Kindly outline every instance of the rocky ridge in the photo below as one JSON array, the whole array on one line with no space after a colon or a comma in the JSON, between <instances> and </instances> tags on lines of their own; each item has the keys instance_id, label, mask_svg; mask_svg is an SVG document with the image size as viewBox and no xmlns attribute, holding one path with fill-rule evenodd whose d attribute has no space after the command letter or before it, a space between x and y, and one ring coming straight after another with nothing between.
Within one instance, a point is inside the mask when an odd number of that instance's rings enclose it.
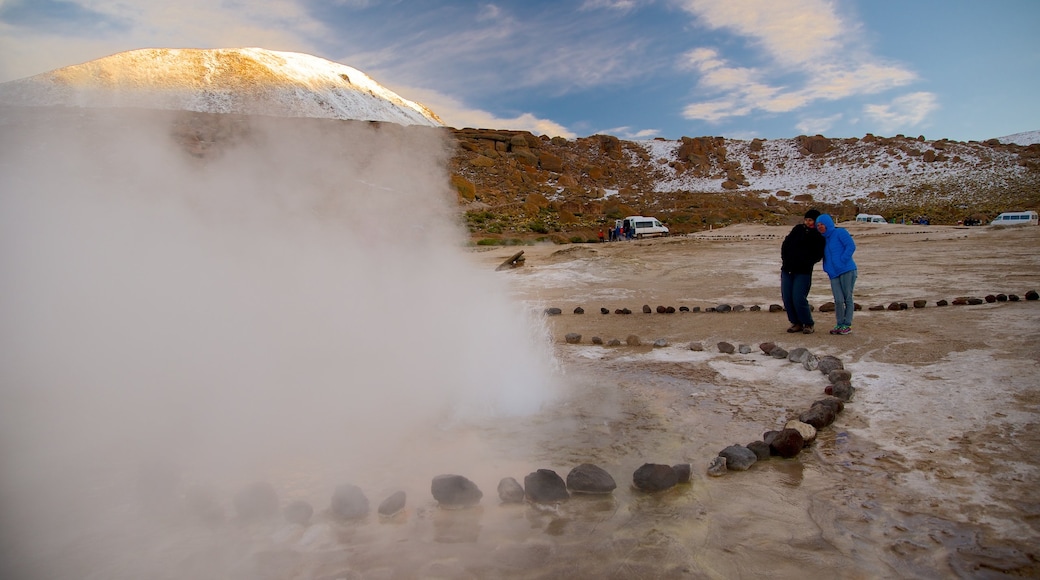
<instances>
[{"instance_id":1,"label":"rocky ridge","mask_svg":"<svg viewBox=\"0 0 1040 580\"><path fill-rule=\"evenodd\" d=\"M626 141L604 134L570 140L514 131L463 129L453 131L458 143L452 162L452 180L472 235L492 244L496 239L546 237L558 241L595 241L597 230L625 215L653 215L667 224L674 235L742 222L789 224L812 205L848 220L858 212L878 213L891 218L927 216L932 223L955 223L971 216L984 221L1002 211L1040 208L1040 144L1019 145L994 139L983 142L960 142L899 136L837 139L818 135L787 139L743 141L718 137L684 137L678 140Z\"/></svg>"}]
</instances>

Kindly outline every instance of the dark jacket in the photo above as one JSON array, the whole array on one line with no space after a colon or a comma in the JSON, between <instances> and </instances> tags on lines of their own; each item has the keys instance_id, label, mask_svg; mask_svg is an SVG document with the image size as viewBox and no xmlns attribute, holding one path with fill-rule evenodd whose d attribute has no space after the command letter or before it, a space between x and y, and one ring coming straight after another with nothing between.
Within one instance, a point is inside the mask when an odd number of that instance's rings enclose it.
<instances>
[{"instance_id":1,"label":"dark jacket","mask_svg":"<svg viewBox=\"0 0 1040 580\"><path fill-rule=\"evenodd\" d=\"M824 250L824 238L817 230L808 228L802 224L798 224L792 229L783 242L781 247L782 271L793 274L811 274L815 264L823 258Z\"/></svg>"}]
</instances>

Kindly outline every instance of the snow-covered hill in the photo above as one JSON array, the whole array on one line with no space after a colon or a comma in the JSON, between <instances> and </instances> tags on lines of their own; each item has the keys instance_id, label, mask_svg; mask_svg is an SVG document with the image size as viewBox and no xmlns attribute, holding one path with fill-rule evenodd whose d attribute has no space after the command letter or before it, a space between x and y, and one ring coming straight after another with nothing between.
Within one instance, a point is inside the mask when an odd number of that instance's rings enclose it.
<instances>
[{"instance_id":1,"label":"snow-covered hill","mask_svg":"<svg viewBox=\"0 0 1040 580\"><path fill-rule=\"evenodd\" d=\"M23 106L124 107L183 110L202 112L383 121L407 125L443 126L441 120L425 106L401 97L354 68L309 55L252 48L235 49L145 49L130 51L23 79L0 84L0 104Z\"/></svg>"},{"instance_id":2,"label":"snow-covered hill","mask_svg":"<svg viewBox=\"0 0 1040 580\"><path fill-rule=\"evenodd\" d=\"M1024 146L1040 143L1040 130L1035 131L1031 131L1014 134L998 138L998 141L1004 144L1008 144L1012 143Z\"/></svg>"}]
</instances>

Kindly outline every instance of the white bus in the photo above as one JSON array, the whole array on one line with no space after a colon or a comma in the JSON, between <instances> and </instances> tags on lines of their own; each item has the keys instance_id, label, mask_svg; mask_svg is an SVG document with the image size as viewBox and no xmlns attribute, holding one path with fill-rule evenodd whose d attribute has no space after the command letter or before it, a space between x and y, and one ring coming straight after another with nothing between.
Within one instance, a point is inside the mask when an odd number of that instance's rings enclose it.
<instances>
[{"instance_id":1,"label":"white bus","mask_svg":"<svg viewBox=\"0 0 1040 580\"><path fill-rule=\"evenodd\" d=\"M992 221L990 225L1038 225L1038 213L1035 211L1021 211L1017 212L1005 212L1000 214Z\"/></svg>"},{"instance_id":2,"label":"white bus","mask_svg":"<svg viewBox=\"0 0 1040 580\"><path fill-rule=\"evenodd\" d=\"M867 214L861 213L856 216L856 222L867 223L887 223L887 220L883 216L874 214Z\"/></svg>"}]
</instances>

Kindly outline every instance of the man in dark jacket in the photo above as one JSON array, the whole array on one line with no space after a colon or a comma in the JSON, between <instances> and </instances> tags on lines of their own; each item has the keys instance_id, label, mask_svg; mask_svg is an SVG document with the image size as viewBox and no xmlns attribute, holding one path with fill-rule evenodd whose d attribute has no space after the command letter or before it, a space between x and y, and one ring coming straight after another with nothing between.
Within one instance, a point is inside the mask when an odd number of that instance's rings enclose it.
<instances>
[{"instance_id":1,"label":"man in dark jacket","mask_svg":"<svg viewBox=\"0 0 1040 580\"><path fill-rule=\"evenodd\" d=\"M815 226L815 220L821 213L812 208L804 216L803 223L795 226L782 243L781 252L782 263L781 272L781 290L784 307L791 325L787 332L792 333L799 332L810 334L814 332L814 322L807 298L812 285L812 272L814 265L822 259L824 251L824 239Z\"/></svg>"}]
</instances>

